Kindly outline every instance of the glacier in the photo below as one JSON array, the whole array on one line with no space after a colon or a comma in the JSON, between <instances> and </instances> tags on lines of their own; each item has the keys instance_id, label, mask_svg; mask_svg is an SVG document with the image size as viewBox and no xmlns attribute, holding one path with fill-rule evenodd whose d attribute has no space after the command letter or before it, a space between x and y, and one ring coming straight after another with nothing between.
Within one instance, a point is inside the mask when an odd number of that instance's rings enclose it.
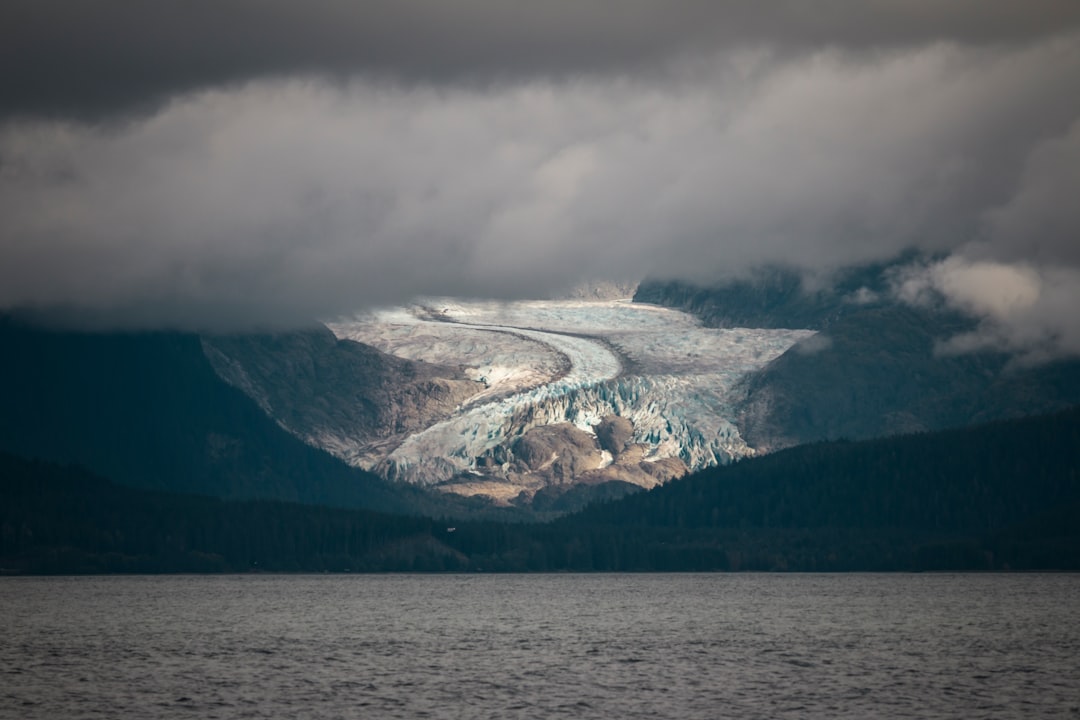
<instances>
[{"instance_id":1,"label":"glacier","mask_svg":"<svg viewBox=\"0 0 1080 720\"><path fill-rule=\"evenodd\" d=\"M629 420L645 463L676 457L691 471L753 454L734 424L734 392L738 382L815 332L801 329L706 328L694 317L682 311L624 300L559 300L500 302L432 298L407 307L381 309L326 323L337 338L354 340L410 360L461 366L477 384L477 391L451 417L405 437L397 446L375 454L361 437L352 442L336 437L328 449L353 464L370 469L392 480L430 486L451 492L499 495L493 488L501 484L503 499L512 496L520 479L509 481L514 442L536 427L568 423L589 434L603 418L615 415Z\"/></svg>"}]
</instances>

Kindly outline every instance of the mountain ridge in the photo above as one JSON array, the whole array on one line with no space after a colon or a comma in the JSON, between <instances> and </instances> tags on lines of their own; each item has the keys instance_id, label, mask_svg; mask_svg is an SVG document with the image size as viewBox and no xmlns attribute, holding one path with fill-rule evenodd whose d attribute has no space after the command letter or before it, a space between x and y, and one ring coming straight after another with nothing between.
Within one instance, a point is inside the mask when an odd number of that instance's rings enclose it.
<instances>
[{"instance_id":1,"label":"mountain ridge","mask_svg":"<svg viewBox=\"0 0 1080 720\"><path fill-rule=\"evenodd\" d=\"M891 289L894 276L919 257L910 252L891 261L842 269L818 287L807 287L797 272L782 268L764 268L747 279L726 280L711 287L672 282L642 282L634 300L680 308L699 317L705 325L720 327L733 323L814 328L818 335L789 349L741 384L737 424L750 446L767 451L815 441L840 438L861 439L921 430L939 430L993 420L1056 411L1080 402L1080 359L1064 358L1038 366L1018 366L1007 354L989 351L961 354L942 353L942 345L948 338L974 328L974 320L938 304L913 305L898 300Z\"/></svg>"},{"instance_id":2,"label":"mountain ridge","mask_svg":"<svg viewBox=\"0 0 1080 720\"><path fill-rule=\"evenodd\" d=\"M6 319L0 319L0 343L5 349L0 367L0 393L6 399L0 413L0 450L63 463L74 462L131 486L201 493L230 498L270 498L405 511L411 504L377 477L352 468L291 436L272 422L248 396L220 380L204 354L198 336L174 332L101 334L49 331Z\"/></svg>"}]
</instances>

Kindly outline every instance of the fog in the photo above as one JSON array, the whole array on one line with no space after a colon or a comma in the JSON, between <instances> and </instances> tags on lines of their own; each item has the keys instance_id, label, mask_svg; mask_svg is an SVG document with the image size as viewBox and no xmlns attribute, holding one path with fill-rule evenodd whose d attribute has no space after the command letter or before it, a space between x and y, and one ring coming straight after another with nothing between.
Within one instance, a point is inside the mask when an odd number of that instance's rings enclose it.
<instances>
[{"instance_id":1,"label":"fog","mask_svg":"<svg viewBox=\"0 0 1080 720\"><path fill-rule=\"evenodd\" d=\"M631 3L616 18L593 3L545 4L516 19L486 2L463 3L456 14L425 3L359 5L322 1L302 12L294 5L228 2L219 10L237 24L214 26L199 48L184 45L204 4L174 22L127 2L105 2L91 18L82 4L16 2L8 8L6 57L29 68L5 95L0 135L0 309L37 312L89 327L224 330L291 326L424 295L514 298L552 295L583 281L652 277L711 282L774 262L815 272L921 249L944 260L909 268L900 296L914 302L931 291L982 321L977 332L954 340L945 352L995 346L1031 359L1080 352L1080 231L1075 191L1080 185L1080 42L1073 3L1013 4L829 3L811 17L796 2L749 12L721 3ZM59 26L41 20L50 7L84 28L65 46ZM130 70L109 74L109 63L124 61ZM51 65L40 58L51 46L58 54Z\"/></svg>"}]
</instances>

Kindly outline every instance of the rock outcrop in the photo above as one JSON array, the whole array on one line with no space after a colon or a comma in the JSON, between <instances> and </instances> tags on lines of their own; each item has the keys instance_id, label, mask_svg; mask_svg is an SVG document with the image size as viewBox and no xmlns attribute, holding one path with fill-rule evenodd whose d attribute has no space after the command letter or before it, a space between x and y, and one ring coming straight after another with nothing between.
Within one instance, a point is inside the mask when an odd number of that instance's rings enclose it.
<instances>
[{"instance_id":1,"label":"rock outcrop","mask_svg":"<svg viewBox=\"0 0 1080 720\"><path fill-rule=\"evenodd\" d=\"M469 477L442 485L440 489L458 494L488 494L502 501L527 505L540 492L546 504L575 487L620 483L647 489L681 476L689 470L679 457L647 458L648 445L632 442L634 427L628 419L612 415L602 418L591 433L565 422L534 427L517 438L509 447L500 444L477 460L475 472Z\"/></svg>"}]
</instances>

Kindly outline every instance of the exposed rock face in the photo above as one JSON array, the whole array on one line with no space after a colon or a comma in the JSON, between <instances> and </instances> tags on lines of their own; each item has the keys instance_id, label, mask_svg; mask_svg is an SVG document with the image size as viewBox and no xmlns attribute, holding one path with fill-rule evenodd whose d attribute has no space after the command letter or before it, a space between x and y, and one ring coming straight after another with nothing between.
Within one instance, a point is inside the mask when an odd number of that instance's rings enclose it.
<instances>
[{"instance_id":1,"label":"exposed rock face","mask_svg":"<svg viewBox=\"0 0 1080 720\"><path fill-rule=\"evenodd\" d=\"M445 491L468 495L493 485L501 486L498 493L486 493L503 501L526 503L542 492L543 501L548 504L573 487L604 485L610 483L626 484L647 489L681 476L689 469L677 456L645 461L648 445L631 443L634 427L628 419L612 415L603 418L596 426L595 436L569 423L542 425L528 430L509 447L499 445L477 461L477 473L472 480L447 484L440 487Z\"/></svg>"},{"instance_id":2,"label":"exposed rock face","mask_svg":"<svg viewBox=\"0 0 1080 720\"><path fill-rule=\"evenodd\" d=\"M595 432L601 447L616 456L626 450L633 437L634 428L632 423L625 418L617 416L606 416L595 426Z\"/></svg>"},{"instance_id":3,"label":"exposed rock face","mask_svg":"<svg viewBox=\"0 0 1080 720\"><path fill-rule=\"evenodd\" d=\"M594 437L568 422L537 427L527 432L513 444L512 451L515 458L510 473L531 476L544 485L569 485L579 476L590 470L594 470L609 462L598 446Z\"/></svg>"},{"instance_id":4,"label":"exposed rock face","mask_svg":"<svg viewBox=\"0 0 1080 720\"><path fill-rule=\"evenodd\" d=\"M629 462L614 464L598 470L587 473L579 478L580 482L593 485L616 481L627 483L646 489L651 488L682 476L688 472L686 465L678 458L664 458L653 462L645 461L634 463Z\"/></svg>"},{"instance_id":5,"label":"exposed rock face","mask_svg":"<svg viewBox=\"0 0 1080 720\"><path fill-rule=\"evenodd\" d=\"M380 456L404 436L450 415L460 404L484 389L482 384L466 378L461 369L397 358L360 343L337 339L326 327L280 334L203 337L203 349L218 375L245 392L284 428L312 444L328 449L354 464L366 454ZM357 437L365 440L358 446Z\"/></svg>"}]
</instances>

